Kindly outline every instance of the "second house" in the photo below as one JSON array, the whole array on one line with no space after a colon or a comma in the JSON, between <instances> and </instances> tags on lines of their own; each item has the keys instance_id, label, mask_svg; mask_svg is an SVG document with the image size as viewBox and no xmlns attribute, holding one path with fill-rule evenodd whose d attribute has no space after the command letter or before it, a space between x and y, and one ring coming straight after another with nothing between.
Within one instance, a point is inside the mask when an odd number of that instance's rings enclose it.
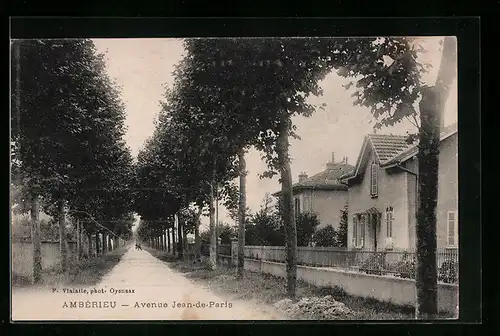
<instances>
[{"instance_id":1,"label":"second house","mask_svg":"<svg viewBox=\"0 0 500 336\"><path fill-rule=\"evenodd\" d=\"M347 204L348 198L348 187L339 180L341 176L351 171L354 167L348 164L346 158L339 162L335 161L334 153L332 153L332 160L326 164L326 169L323 171L310 177L303 173L299 174L299 181L292 186L293 191L295 215L306 212L316 213L320 222L317 230L326 226L331 226L337 230L341 219L341 212ZM279 197L282 192L275 192L273 196Z\"/></svg>"}]
</instances>

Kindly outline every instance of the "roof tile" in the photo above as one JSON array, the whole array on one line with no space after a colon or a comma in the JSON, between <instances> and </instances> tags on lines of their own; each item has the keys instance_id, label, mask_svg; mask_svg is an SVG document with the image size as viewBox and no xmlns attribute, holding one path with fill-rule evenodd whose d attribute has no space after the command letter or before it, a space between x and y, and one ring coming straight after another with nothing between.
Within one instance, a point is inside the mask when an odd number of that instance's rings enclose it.
<instances>
[{"instance_id":1,"label":"roof tile","mask_svg":"<svg viewBox=\"0 0 500 336\"><path fill-rule=\"evenodd\" d=\"M368 136L379 159L381 163L391 159L395 156L404 151L408 150L412 146L406 142L407 136L397 135L375 134L369 134Z\"/></svg>"}]
</instances>

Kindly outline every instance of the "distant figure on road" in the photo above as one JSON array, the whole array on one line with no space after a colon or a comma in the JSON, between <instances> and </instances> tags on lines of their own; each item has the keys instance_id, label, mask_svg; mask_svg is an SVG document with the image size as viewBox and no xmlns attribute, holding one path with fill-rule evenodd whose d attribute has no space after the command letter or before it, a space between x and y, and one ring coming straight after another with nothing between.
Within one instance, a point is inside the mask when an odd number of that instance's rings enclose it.
<instances>
[{"instance_id":1,"label":"distant figure on road","mask_svg":"<svg viewBox=\"0 0 500 336\"><path fill-rule=\"evenodd\" d=\"M136 243L135 247L137 251L138 250L142 250L142 248L140 244L141 243Z\"/></svg>"}]
</instances>

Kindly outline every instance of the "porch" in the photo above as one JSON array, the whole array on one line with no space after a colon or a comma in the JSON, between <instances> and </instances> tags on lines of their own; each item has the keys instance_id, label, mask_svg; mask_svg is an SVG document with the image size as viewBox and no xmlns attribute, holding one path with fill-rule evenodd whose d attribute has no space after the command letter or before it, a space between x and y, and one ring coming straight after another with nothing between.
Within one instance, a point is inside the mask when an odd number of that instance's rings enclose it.
<instances>
[{"instance_id":1,"label":"porch","mask_svg":"<svg viewBox=\"0 0 500 336\"><path fill-rule=\"evenodd\" d=\"M376 252L382 251L393 248L392 235L392 220L388 229L384 224L385 232L382 231L382 214L376 207L372 207L361 212L355 213L353 216L353 222L352 229L353 233L352 238L352 247L357 250Z\"/></svg>"}]
</instances>

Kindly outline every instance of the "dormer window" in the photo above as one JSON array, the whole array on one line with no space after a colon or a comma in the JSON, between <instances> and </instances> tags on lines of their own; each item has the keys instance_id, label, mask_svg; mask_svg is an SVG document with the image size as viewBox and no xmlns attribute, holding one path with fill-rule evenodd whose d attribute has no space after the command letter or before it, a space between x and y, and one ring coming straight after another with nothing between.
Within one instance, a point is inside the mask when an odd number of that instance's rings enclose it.
<instances>
[{"instance_id":1,"label":"dormer window","mask_svg":"<svg viewBox=\"0 0 500 336\"><path fill-rule=\"evenodd\" d=\"M378 166L374 161L371 165L370 184L370 195L373 197L377 197L378 195L378 171L379 167Z\"/></svg>"}]
</instances>

